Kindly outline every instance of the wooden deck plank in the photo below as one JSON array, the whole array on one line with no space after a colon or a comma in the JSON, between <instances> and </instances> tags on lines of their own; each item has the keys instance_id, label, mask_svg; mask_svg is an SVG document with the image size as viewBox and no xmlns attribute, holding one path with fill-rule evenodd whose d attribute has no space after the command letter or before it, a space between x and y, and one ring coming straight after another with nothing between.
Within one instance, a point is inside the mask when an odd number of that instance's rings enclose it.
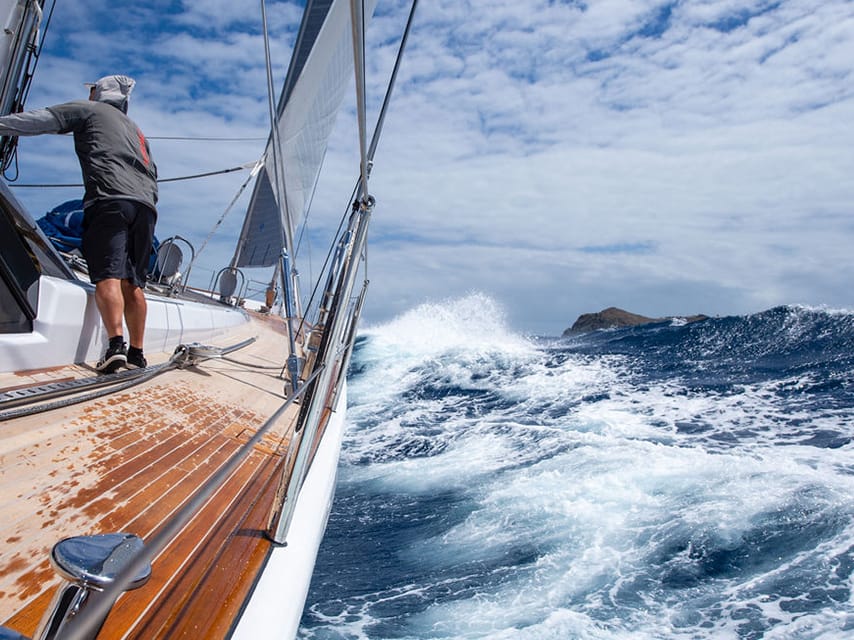
<instances>
[{"instance_id":1,"label":"wooden deck plank","mask_svg":"<svg viewBox=\"0 0 854 640\"><path fill-rule=\"evenodd\" d=\"M30 509L18 509L19 516L15 531L21 529L20 520L29 520L35 515L41 518L40 528L51 530L57 522L65 518L68 526L63 526L63 530L72 530L71 523L82 520L90 520L110 513L110 504L122 504L132 500L133 494L141 483L152 482L156 476L148 477L140 475L143 470L169 469L178 466L186 473L202 463L209 453L199 450L216 432L209 427L193 434L182 443L179 434L151 450L125 463L105 455L103 451L97 451L86 466L90 481L84 485L75 477L83 472L57 477L51 477L51 483L38 485L29 496ZM77 534L97 530L97 521L78 527ZM47 539L38 550L43 555L55 540ZM21 502L28 502L20 493L17 498ZM7 573L0 564L0 575ZM6 539L18 537L12 533ZM124 522L130 518L123 517Z\"/></svg>"},{"instance_id":2,"label":"wooden deck plank","mask_svg":"<svg viewBox=\"0 0 854 640\"><path fill-rule=\"evenodd\" d=\"M65 408L51 413L52 421L44 423L44 418L20 421L0 436L0 457L3 463L1 514L30 512L9 524L4 517L0 529L7 548L0 548L0 621L31 636L58 582L47 560L50 546L64 536L130 529L146 539L165 525L166 520L281 404L282 381L274 374L223 361L213 362L198 371L169 372L169 383L150 382L138 391L126 392L81 408ZM179 607L204 611L205 593L222 594L223 585L234 583L232 594L226 597L228 615L236 615L253 583L255 572L263 563L269 543L261 534L278 477L268 470L281 461L295 407L290 418L275 426L210 503L155 562L155 576L149 584L165 590L160 598L144 604L140 630L127 632L133 637L151 637L146 630L163 625L157 621L184 619ZM240 357L264 363L273 362L275 350L261 343ZM148 587L120 598L117 608L142 610L131 602ZM186 637L216 637L232 623L224 617L211 626L214 636L195 636L188 630ZM234 401L242 394L251 394L251 401ZM7 459L18 465L7 469ZM185 563L191 549L195 555ZM277 335L277 348L284 348Z\"/></svg>"},{"instance_id":3,"label":"wooden deck plank","mask_svg":"<svg viewBox=\"0 0 854 640\"><path fill-rule=\"evenodd\" d=\"M46 433L37 433L30 446L16 449L7 448L3 453L3 468L0 474L6 496L15 495L16 500L25 496L16 491L16 478L21 482L33 482L22 470L44 468L50 465L55 467L73 463L80 459L82 446L91 445L86 459L93 462L89 468L99 468L98 460L113 467L127 457L132 457L136 451L151 447L153 442L164 440L169 433L180 434L187 424L174 420L166 409L171 406L175 411L180 397L175 398L175 391L166 385L155 385L146 390L149 407L162 407L165 415L154 417L150 411L145 423L133 406L132 394L124 394L89 406L74 420ZM38 478L41 484L32 484L31 492L41 494L57 474L56 468L52 472ZM117 413L115 405L121 406L122 411ZM112 406L112 415L104 411Z\"/></svg>"},{"instance_id":4,"label":"wooden deck plank","mask_svg":"<svg viewBox=\"0 0 854 640\"><path fill-rule=\"evenodd\" d=\"M102 491L96 488L82 492L60 504L51 507L50 514L73 512L90 515L92 519L85 529L77 530L78 534L114 531L131 531L144 538L153 534L215 471L224 462L238 449L238 442L222 437L212 438L208 437L203 440L204 448L200 449L197 442L188 443L189 451L178 448L173 451L174 462L162 473L144 475L135 471L131 479L120 486ZM47 560L50 546L57 540L49 537L41 548L41 563L16 578L16 585L35 585L47 579L53 584L53 572ZM18 589L19 598L41 595L29 590ZM111 478L107 477L103 487L110 487ZM48 590L53 592L55 585L50 583ZM121 477L122 469L117 469L116 474ZM27 567L25 563L21 563L22 569ZM188 462L194 457L196 462Z\"/></svg>"},{"instance_id":5,"label":"wooden deck plank","mask_svg":"<svg viewBox=\"0 0 854 640\"><path fill-rule=\"evenodd\" d=\"M262 534L263 513L269 509L269 500L259 500L264 488L270 485L271 473L278 463L269 455L246 480L238 493L221 497L206 507L224 513L225 517L216 522L216 526L201 532L201 524L213 520L201 513L196 526L181 538L191 542L199 536L202 540L192 556L192 560L173 572L176 577L155 605L127 637L134 638L206 638L221 637L228 631L232 619L239 611L244 598L251 589L258 564L250 562L248 557L257 554L263 559L271 543ZM231 498L227 510L220 500ZM171 604L168 608L160 604L167 601ZM127 601L132 600L134 594L128 594ZM172 557L184 554L172 552ZM254 513L254 520L247 516Z\"/></svg>"},{"instance_id":6,"label":"wooden deck plank","mask_svg":"<svg viewBox=\"0 0 854 640\"><path fill-rule=\"evenodd\" d=\"M198 466L190 472L176 466L146 486L120 508L114 508L109 512L110 522L102 522L101 530L125 531L135 533L144 539L157 530L161 523L178 509L216 470L223 463L238 449L233 443L211 441L208 446L209 465ZM104 509L110 509L109 504L104 504Z\"/></svg>"}]
</instances>

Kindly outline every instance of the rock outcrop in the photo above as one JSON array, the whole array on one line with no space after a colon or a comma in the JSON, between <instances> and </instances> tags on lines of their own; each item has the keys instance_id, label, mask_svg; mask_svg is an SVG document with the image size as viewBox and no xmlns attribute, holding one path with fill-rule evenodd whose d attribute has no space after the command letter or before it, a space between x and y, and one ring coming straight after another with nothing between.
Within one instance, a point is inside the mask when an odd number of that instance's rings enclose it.
<instances>
[{"instance_id":1,"label":"rock outcrop","mask_svg":"<svg viewBox=\"0 0 854 640\"><path fill-rule=\"evenodd\" d=\"M687 323L705 320L708 316L698 315L683 317L676 317L652 318L636 314L615 307L611 307L597 313L582 314L571 327L565 330L563 334L565 336L593 331L601 329L607 329L634 326L658 322L671 321L678 318L682 319Z\"/></svg>"}]
</instances>

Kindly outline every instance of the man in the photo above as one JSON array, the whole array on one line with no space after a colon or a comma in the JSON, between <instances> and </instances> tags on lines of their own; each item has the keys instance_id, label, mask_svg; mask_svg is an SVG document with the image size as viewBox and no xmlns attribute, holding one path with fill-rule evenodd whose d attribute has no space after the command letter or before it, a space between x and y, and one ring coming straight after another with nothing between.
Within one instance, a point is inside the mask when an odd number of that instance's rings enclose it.
<instances>
[{"instance_id":1,"label":"man","mask_svg":"<svg viewBox=\"0 0 854 640\"><path fill-rule=\"evenodd\" d=\"M143 293L156 222L157 172L146 139L134 122L127 117L128 101L136 81L124 75L110 75L102 78L90 86L89 101L79 100L46 108L0 117L0 135L28 135L73 133L75 148L81 167L85 188L82 251L88 265L90 278L95 285L95 301L110 340L105 354L95 367L101 373L113 373L121 367L143 368L147 365L143 352L143 345L147 306ZM124 343L122 318L128 327L130 347Z\"/></svg>"}]
</instances>

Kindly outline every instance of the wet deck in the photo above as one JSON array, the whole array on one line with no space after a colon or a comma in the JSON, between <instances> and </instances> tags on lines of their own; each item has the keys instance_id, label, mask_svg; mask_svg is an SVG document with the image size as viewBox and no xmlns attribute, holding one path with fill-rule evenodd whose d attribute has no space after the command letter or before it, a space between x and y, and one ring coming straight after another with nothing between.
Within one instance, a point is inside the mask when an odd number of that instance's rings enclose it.
<instances>
[{"instance_id":1,"label":"wet deck","mask_svg":"<svg viewBox=\"0 0 854 640\"><path fill-rule=\"evenodd\" d=\"M22 633L32 635L59 582L47 559L52 545L66 536L126 531L147 539L157 533L207 479L248 440L284 400L283 381L278 378L287 343L273 319L255 318L249 327L217 344L225 347L252 335L258 341L222 360L209 360L194 368L168 371L135 388L90 402L0 423L0 622ZM152 579L143 587L121 597L107 621L102 638L213 638L226 636L267 555L269 543L263 533L285 456L294 408L259 443L215 495L153 563ZM92 374L81 366L0 378L0 388Z\"/></svg>"}]
</instances>

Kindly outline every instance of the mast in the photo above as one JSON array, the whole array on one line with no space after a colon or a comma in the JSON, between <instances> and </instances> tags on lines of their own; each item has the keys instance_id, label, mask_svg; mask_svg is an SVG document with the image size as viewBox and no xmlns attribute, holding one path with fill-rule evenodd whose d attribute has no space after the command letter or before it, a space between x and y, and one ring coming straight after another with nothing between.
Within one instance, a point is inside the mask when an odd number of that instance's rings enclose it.
<instances>
[{"instance_id":1,"label":"mast","mask_svg":"<svg viewBox=\"0 0 854 640\"><path fill-rule=\"evenodd\" d=\"M261 0L261 5L268 90L268 102L271 125L273 174L275 187L274 196L278 204L278 209L283 212L282 218L284 223L279 226L280 235L283 231L281 258L277 263L271 286L276 282L277 274L281 277L284 299L283 309L285 313L289 347L287 361L292 391L298 389L300 373L300 361L296 353L296 328L294 324L295 315L299 310L299 293L297 287L296 272L292 265L293 232L292 217L288 215L285 204L287 191L282 175L280 138L274 99L274 92L265 1Z\"/></svg>"},{"instance_id":2,"label":"mast","mask_svg":"<svg viewBox=\"0 0 854 640\"><path fill-rule=\"evenodd\" d=\"M360 173L359 188L356 199L360 202L367 199L369 194L368 183L369 170L367 152L366 107L365 86L365 21L363 0L350 0L354 67L355 75L356 98L360 161Z\"/></svg>"}]
</instances>

